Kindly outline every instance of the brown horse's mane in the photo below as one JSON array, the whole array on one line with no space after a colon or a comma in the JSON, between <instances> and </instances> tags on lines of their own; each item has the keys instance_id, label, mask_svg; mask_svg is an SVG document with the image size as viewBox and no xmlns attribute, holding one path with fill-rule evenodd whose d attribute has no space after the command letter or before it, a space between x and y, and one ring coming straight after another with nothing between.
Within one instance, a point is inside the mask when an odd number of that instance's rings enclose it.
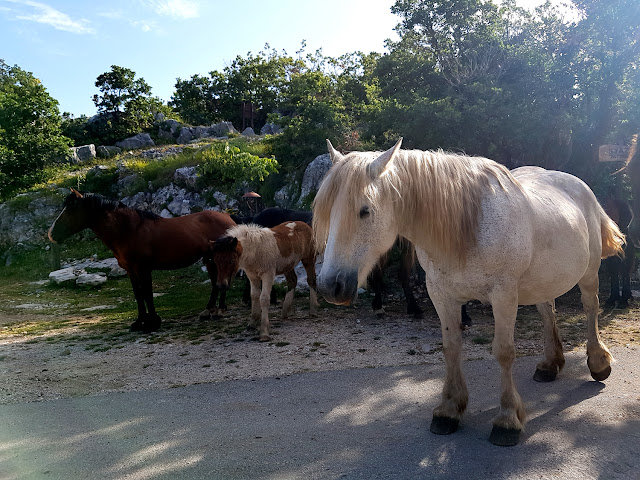
<instances>
[{"instance_id":1,"label":"brown horse's mane","mask_svg":"<svg viewBox=\"0 0 640 480\"><path fill-rule=\"evenodd\" d=\"M338 235L348 238L355 232L361 201L366 200L374 211L384 202L392 202L396 219L412 228L420 227L413 232L417 239L435 246L445 255L464 261L469 246L474 245L481 212L482 197L497 184L503 189L522 188L504 166L487 159L437 151L399 150L383 174L374 181L367 175L367 167L382 152L353 152L345 156L343 160L334 165L325 178L314 201L313 225L317 248L322 251L328 239L331 211L335 201L345 201L341 208L346 210L343 224L339 227Z\"/></svg>"},{"instance_id":2,"label":"brown horse's mane","mask_svg":"<svg viewBox=\"0 0 640 480\"><path fill-rule=\"evenodd\" d=\"M99 194L91 193L83 193L81 198L74 193L70 193L65 200L63 204L63 208L71 205L80 203L91 210L97 212L106 212L124 209L136 212L142 219L155 220L162 217L150 211L131 208L119 201L109 199Z\"/></svg>"}]
</instances>

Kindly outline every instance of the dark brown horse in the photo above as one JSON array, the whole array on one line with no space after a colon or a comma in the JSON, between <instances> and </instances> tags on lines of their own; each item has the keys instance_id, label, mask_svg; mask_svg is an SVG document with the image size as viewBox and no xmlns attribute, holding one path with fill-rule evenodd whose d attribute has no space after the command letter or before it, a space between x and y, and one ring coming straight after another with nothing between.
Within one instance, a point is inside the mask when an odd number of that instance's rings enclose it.
<instances>
[{"instance_id":1,"label":"dark brown horse","mask_svg":"<svg viewBox=\"0 0 640 480\"><path fill-rule=\"evenodd\" d=\"M631 150L625 166L623 169L628 175L630 179L633 197L632 204L633 219L629 225L629 237L636 247L640 248L640 149L638 149L638 135L635 135L632 141Z\"/></svg>"},{"instance_id":2,"label":"dark brown horse","mask_svg":"<svg viewBox=\"0 0 640 480\"><path fill-rule=\"evenodd\" d=\"M138 308L138 318L131 326L132 331L152 332L160 328L161 320L154 308L151 275L152 270L169 270L187 267L202 258L209 247L209 240L215 240L236 223L225 213L206 211L175 218L166 219L147 211L132 209L119 202L108 200L98 194L82 193L72 189L72 193L64 201L62 211L49 230L49 239L53 242L61 242L70 236L87 228L91 229L114 254L120 266L126 270L130 278ZM219 290L216 285L217 271L214 264L205 262L212 285L211 295L205 311L200 314L202 318L214 312ZM225 310L225 292L221 292L219 308Z\"/></svg>"},{"instance_id":3,"label":"dark brown horse","mask_svg":"<svg viewBox=\"0 0 640 480\"><path fill-rule=\"evenodd\" d=\"M610 278L610 294L604 305L608 307L617 307L623 309L628 307L628 302L632 299L631 284L631 275L633 271L635 262L635 244L631 241L627 241L624 248L624 256L612 256L602 261L602 266ZM628 226L632 220L633 216L630 206L626 201L610 197L603 202L603 208L610 218L615 221L624 235L628 235Z\"/></svg>"}]
</instances>

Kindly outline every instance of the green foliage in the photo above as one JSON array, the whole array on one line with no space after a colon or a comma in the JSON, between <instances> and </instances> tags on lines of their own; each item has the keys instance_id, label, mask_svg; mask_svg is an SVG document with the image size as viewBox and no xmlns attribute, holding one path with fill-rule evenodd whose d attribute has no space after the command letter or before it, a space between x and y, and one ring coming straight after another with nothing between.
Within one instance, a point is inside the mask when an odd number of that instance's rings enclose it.
<instances>
[{"instance_id":1,"label":"green foliage","mask_svg":"<svg viewBox=\"0 0 640 480\"><path fill-rule=\"evenodd\" d=\"M85 122L82 128L82 135L75 136L74 140L79 143L92 143L110 145L118 141L146 130L150 128L157 113L161 113L166 117L170 118L174 117L172 109L164 104L159 98L151 96L151 88L142 77L137 79L133 70L113 65L110 71L98 76L94 85L100 89L101 95L94 95L93 100L98 110L99 115ZM74 123L70 123L69 128L76 132L80 127Z\"/></svg>"},{"instance_id":2,"label":"green foliage","mask_svg":"<svg viewBox=\"0 0 640 480\"><path fill-rule=\"evenodd\" d=\"M43 170L47 166L60 161L68 152L69 140L61 135L58 102L51 97L39 80L29 73L16 66L10 67L0 59L0 199L9 197L17 191L41 179Z\"/></svg>"},{"instance_id":3,"label":"green foliage","mask_svg":"<svg viewBox=\"0 0 640 480\"><path fill-rule=\"evenodd\" d=\"M274 157L259 157L248 152L241 151L239 147L232 145L227 142L215 143L210 147L200 151L197 155L199 163L198 171L205 183L216 187L236 185L246 181L257 182L263 182L267 176L278 171L278 163Z\"/></svg>"}]
</instances>

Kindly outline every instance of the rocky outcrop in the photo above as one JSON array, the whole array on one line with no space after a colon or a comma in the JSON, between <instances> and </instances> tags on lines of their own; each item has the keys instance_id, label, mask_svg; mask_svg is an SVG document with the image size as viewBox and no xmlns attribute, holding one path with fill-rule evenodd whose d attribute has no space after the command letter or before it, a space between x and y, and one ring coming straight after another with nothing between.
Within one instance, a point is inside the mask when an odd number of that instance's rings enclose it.
<instances>
[{"instance_id":1,"label":"rocky outcrop","mask_svg":"<svg viewBox=\"0 0 640 480\"><path fill-rule=\"evenodd\" d=\"M112 146L97 146L96 153L98 158L110 158L114 157L122 152L122 150L120 147Z\"/></svg>"},{"instance_id":2,"label":"rocky outcrop","mask_svg":"<svg viewBox=\"0 0 640 480\"><path fill-rule=\"evenodd\" d=\"M130 150L143 148L151 146L155 146L155 142L152 140L151 136L147 133L141 133L116 143L116 146L124 150Z\"/></svg>"},{"instance_id":3,"label":"rocky outcrop","mask_svg":"<svg viewBox=\"0 0 640 480\"><path fill-rule=\"evenodd\" d=\"M311 161L305 170L303 177L300 194L297 204L300 208L308 199L311 195L316 193L319 188L322 181L332 165L329 154L318 155L312 162Z\"/></svg>"}]
</instances>

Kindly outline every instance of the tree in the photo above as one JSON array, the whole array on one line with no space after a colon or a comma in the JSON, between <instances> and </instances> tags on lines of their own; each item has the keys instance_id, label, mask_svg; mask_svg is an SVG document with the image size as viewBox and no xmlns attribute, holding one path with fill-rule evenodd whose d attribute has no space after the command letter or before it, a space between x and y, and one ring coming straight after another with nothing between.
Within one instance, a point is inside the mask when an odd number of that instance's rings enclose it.
<instances>
[{"instance_id":1,"label":"tree","mask_svg":"<svg viewBox=\"0 0 640 480\"><path fill-rule=\"evenodd\" d=\"M70 141L61 135L58 102L50 96L41 82L30 73L23 70L17 66L10 67L0 59L0 198L4 198L42 178L44 168L55 163L65 157L68 151Z\"/></svg>"},{"instance_id":2,"label":"tree","mask_svg":"<svg viewBox=\"0 0 640 480\"><path fill-rule=\"evenodd\" d=\"M168 116L172 112L159 98L151 96L151 88L142 77L137 79L134 71L127 68L111 65L111 71L98 75L95 85L102 92L93 96L94 103L98 109L99 116L87 123L87 135L99 143L111 144L149 128L152 124L156 113L160 112Z\"/></svg>"}]
</instances>

